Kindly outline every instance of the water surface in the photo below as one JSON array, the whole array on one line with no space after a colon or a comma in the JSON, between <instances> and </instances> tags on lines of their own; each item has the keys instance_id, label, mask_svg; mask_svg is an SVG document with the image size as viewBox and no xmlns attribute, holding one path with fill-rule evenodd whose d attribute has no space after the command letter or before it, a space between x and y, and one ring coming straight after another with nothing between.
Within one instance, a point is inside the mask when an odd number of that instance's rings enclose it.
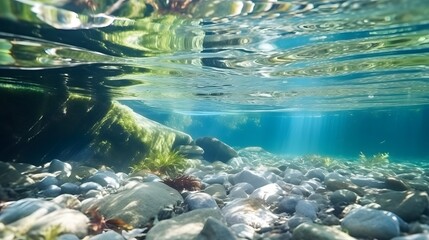
<instances>
[{"instance_id":1,"label":"water surface","mask_svg":"<svg viewBox=\"0 0 429 240\"><path fill-rule=\"evenodd\" d=\"M341 0L283 1L229 1L223 0L155 1L39 0L5 0L0 2L0 87L5 88L27 88L47 92L61 91L119 100L153 119L189 132L194 136L210 135L217 136L234 146L260 145L273 151L300 154L312 152L331 154L357 155L361 151L375 152L388 151L398 155L425 158L429 156L428 124L429 84L429 9L425 0L373 0L345 1Z\"/></svg>"}]
</instances>

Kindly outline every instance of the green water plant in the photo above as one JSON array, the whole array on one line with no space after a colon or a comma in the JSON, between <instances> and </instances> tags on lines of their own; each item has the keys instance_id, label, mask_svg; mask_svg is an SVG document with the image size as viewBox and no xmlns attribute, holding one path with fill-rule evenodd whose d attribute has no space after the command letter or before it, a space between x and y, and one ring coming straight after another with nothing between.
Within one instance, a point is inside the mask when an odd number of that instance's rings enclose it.
<instances>
[{"instance_id":1,"label":"green water plant","mask_svg":"<svg viewBox=\"0 0 429 240\"><path fill-rule=\"evenodd\" d=\"M180 175L187 168L188 164L186 159L178 151L174 151L165 152L154 151L150 153L147 157L135 163L130 167L133 173L144 170L149 171L156 174L169 176L170 177L174 177Z\"/></svg>"},{"instance_id":2,"label":"green water plant","mask_svg":"<svg viewBox=\"0 0 429 240\"><path fill-rule=\"evenodd\" d=\"M381 166L389 163L389 153L378 153L372 156L373 157L368 157L362 152L360 152L359 157L359 162L364 165L367 166Z\"/></svg>"}]
</instances>

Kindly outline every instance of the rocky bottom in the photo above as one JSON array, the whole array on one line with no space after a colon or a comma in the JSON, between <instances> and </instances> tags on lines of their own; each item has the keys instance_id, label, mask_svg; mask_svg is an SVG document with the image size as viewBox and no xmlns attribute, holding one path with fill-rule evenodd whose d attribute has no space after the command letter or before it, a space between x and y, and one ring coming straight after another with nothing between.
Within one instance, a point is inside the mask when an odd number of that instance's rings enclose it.
<instances>
[{"instance_id":1,"label":"rocky bottom","mask_svg":"<svg viewBox=\"0 0 429 240\"><path fill-rule=\"evenodd\" d=\"M169 179L144 171L133 174L113 171L107 167L93 168L74 162L52 161L44 166L37 167L32 165L0 162L0 239L157 239L293 239L298 240L321 239L374 239L415 240L429 239L428 183L429 179L429 165L422 163L377 161L339 160L317 156L311 156L291 158L276 156L257 148L247 148L239 151L239 157L233 159L227 164L216 162L212 163L189 159L190 167L180 177Z\"/></svg>"}]
</instances>

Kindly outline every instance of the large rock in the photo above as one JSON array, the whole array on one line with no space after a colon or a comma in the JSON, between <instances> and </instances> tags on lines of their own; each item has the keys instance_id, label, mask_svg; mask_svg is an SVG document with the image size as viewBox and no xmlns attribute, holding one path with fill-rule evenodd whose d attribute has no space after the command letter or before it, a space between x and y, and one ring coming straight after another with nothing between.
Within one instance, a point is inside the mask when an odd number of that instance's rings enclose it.
<instances>
[{"instance_id":1,"label":"large rock","mask_svg":"<svg viewBox=\"0 0 429 240\"><path fill-rule=\"evenodd\" d=\"M408 221L418 220L428 206L428 195L424 192L404 191L402 192L393 191L384 193L375 196L375 200L381 207L381 209L392 212L400 216L403 220Z\"/></svg>"},{"instance_id":2,"label":"large rock","mask_svg":"<svg viewBox=\"0 0 429 240\"><path fill-rule=\"evenodd\" d=\"M204 154L203 155L204 159L210 162L218 161L225 162L226 162L232 158L237 157L238 155L236 151L231 147L226 144L215 138L209 137L202 137L204 138L199 138L195 141L196 145L200 147L204 150Z\"/></svg>"},{"instance_id":3,"label":"large rock","mask_svg":"<svg viewBox=\"0 0 429 240\"><path fill-rule=\"evenodd\" d=\"M202 230L198 236L197 235L196 240L234 240L236 239L234 235L225 225L225 224L218 220L212 217L209 217L206 221Z\"/></svg>"},{"instance_id":4,"label":"large rock","mask_svg":"<svg viewBox=\"0 0 429 240\"><path fill-rule=\"evenodd\" d=\"M132 182L124 186L124 190L118 192L107 196L101 199L94 201L83 209L83 211L87 211L91 209L97 209L105 218L109 219L113 218L122 220L134 227L140 227L145 225L158 214L159 210L167 205L177 204L178 201L183 202L183 198L178 191L160 182L150 182L144 183Z\"/></svg>"},{"instance_id":5,"label":"large rock","mask_svg":"<svg viewBox=\"0 0 429 240\"><path fill-rule=\"evenodd\" d=\"M354 210L353 210L348 214L346 215L341 224L342 228L343 228L352 236L359 238L367 238L374 239L387 240L400 235L400 224L397 216L387 211L365 208L359 208Z\"/></svg>"},{"instance_id":6,"label":"large rock","mask_svg":"<svg viewBox=\"0 0 429 240\"><path fill-rule=\"evenodd\" d=\"M234 185L240 183L247 183L251 185L256 189L266 185L270 183L268 180L261 176L251 171L247 170L244 170L236 174L232 177L232 182Z\"/></svg>"},{"instance_id":7,"label":"large rock","mask_svg":"<svg viewBox=\"0 0 429 240\"><path fill-rule=\"evenodd\" d=\"M344 232L341 231L332 227L325 226L317 224L309 223L303 223L293 230L293 240L308 240L312 239L323 240L354 240L356 239L352 237Z\"/></svg>"},{"instance_id":8,"label":"large rock","mask_svg":"<svg viewBox=\"0 0 429 240\"><path fill-rule=\"evenodd\" d=\"M0 102L7 102L0 112L0 155L3 161L14 161L31 163L35 165L41 165L55 158L70 160L85 161L95 164L104 164L128 171L129 163L145 158L150 151L167 152L179 145L189 145L193 140L188 134L172 129L148 119L136 113L130 108L110 99L106 93L95 94L98 97L75 94L65 91L69 87L63 86L64 82L71 84L68 80L57 79L49 88L55 89L59 91L40 91L30 88L17 88L12 91L0 86ZM34 80L34 76L23 77L19 77L23 82ZM56 74L56 78L65 75L73 75L73 73ZM76 88L86 89L87 85ZM106 91L104 88L99 91Z\"/></svg>"},{"instance_id":9,"label":"large rock","mask_svg":"<svg viewBox=\"0 0 429 240\"><path fill-rule=\"evenodd\" d=\"M171 219L161 221L151 228L146 237L147 240L184 240L193 239L198 236L203 229L206 222L209 218L213 218L218 220L223 221L223 217L220 211L215 209L209 209L199 209L187 212Z\"/></svg>"},{"instance_id":10,"label":"large rock","mask_svg":"<svg viewBox=\"0 0 429 240\"><path fill-rule=\"evenodd\" d=\"M61 233L72 233L82 238L86 236L87 232L87 227L89 220L84 214L76 210L70 209L65 209L56 203L39 199L27 198L18 201L7 207L0 215L0 223L6 224L8 228L13 229L15 232L32 236L39 236L50 229L56 228Z\"/></svg>"},{"instance_id":11,"label":"large rock","mask_svg":"<svg viewBox=\"0 0 429 240\"><path fill-rule=\"evenodd\" d=\"M34 184L34 181L30 178L24 175L13 166L13 164L4 162L0 162L0 186L7 186L11 187L22 186L28 186Z\"/></svg>"}]
</instances>

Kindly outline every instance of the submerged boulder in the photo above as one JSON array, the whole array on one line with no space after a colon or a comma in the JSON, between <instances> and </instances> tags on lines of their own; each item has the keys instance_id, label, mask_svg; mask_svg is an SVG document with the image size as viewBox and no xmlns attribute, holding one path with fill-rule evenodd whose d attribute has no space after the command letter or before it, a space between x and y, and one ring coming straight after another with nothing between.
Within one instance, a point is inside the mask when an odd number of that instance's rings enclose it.
<instances>
[{"instance_id":1,"label":"submerged boulder","mask_svg":"<svg viewBox=\"0 0 429 240\"><path fill-rule=\"evenodd\" d=\"M57 91L43 91L37 87L8 88L0 87L0 101L6 103L0 112L0 153L3 161L12 162L23 162L35 165L41 165L54 159L82 161L95 165L102 164L111 166L121 170L129 170L130 163L144 159L150 151L167 152L181 145L189 145L193 139L187 134L170 128L141 116L130 108L118 102L111 99L104 88L94 89L94 95L88 95L69 92L68 88L75 84L77 88L85 88L85 78L82 82L74 83L69 81L65 87L61 81L45 84ZM77 74L74 72L44 72L47 78L50 74L60 76ZM36 73L32 75L19 76L21 81L31 83Z\"/></svg>"},{"instance_id":2,"label":"submerged boulder","mask_svg":"<svg viewBox=\"0 0 429 240\"><path fill-rule=\"evenodd\" d=\"M238 154L233 148L222 142L216 138L210 137L203 137L202 138L198 138L195 142L197 146L201 147L204 151L203 158L208 161L211 162L217 161L226 162L230 160L230 159L238 156Z\"/></svg>"}]
</instances>

